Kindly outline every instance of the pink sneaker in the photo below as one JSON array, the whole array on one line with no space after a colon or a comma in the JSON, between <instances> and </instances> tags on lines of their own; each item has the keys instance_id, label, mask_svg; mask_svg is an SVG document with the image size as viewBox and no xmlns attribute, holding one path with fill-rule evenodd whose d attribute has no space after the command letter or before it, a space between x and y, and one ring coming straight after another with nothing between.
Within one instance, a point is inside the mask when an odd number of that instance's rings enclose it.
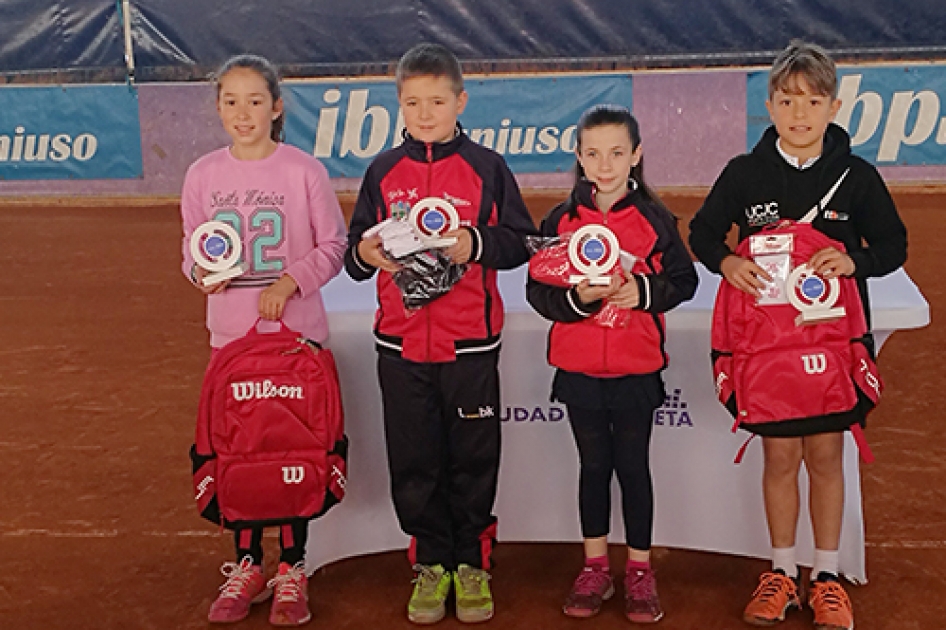
<instances>
[{"instance_id":1,"label":"pink sneaker","mask_svg":"<svg viewBox=\"0 0 946 630\"><path fill-rule=\"evenodd\" d=\"M585 566L576 579L563 607L563 613L570 617L585 618L596 615L600 610L603 602L613 596L614 592L613 582L608 572L599 567Z\"/></svg>"},{"instance_id":2,"label":"pink sneaker","mask_svg":"<svg viewBox=\"0 0 946 630\"><path fill-rule=\"evenodd\" d=\"M240 563L228 562L221 567L221 572L228 580L220 587L221 593L211 605L208 616L208 620L213 623L231 623L241 621L248 616L251 605L262 602L269 598L271 591L268 587L260 566L254 565L251 557L245 556Z\"/></svg>"},{"instance_id":3,"label":"pink sneaker","mask_svg":"<svg viewBox=\"0 0 946 630\"><path fill-rule=\"evenodd\" d=\"M300 562L293 566L283 562L279 564L277 575L268 582L268 586L274 588L274 597L270 617L270 623L275 626L298 626L303 625L310 621L312 616L308 606L308 591L307 578L304 571L304 564Z\"/></svg>"},{"instance_id":4,"label":"pink sneaker","mask_svg":"<svg viewBox=\"0 0 946 630\"><path fill-rule=\"evenodd\" d=\"M658 598L654 573L652 569L644 570L629 570L625 577L625 612L628 619L636 623L654 623L660 620L664 614Z\"/></svg>"}]
</instances>

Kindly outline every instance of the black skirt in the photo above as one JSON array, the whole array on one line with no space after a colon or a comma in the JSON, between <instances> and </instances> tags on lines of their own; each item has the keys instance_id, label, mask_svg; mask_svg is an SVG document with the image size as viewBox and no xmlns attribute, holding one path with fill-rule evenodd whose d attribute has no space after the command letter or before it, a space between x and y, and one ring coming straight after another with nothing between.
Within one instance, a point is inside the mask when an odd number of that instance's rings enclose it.
<instances>
[{"instance_id":1,"label":"black skirt","mask_svg":"<svg viewBox=\"0 0 946 630\"><path fill-rule=\"evenodd\" d=\"M660 372L638 375L629 375L610 378L595 377L584 374L557 369L552 384L551 401L593 410L620 409L637 405L630 400L645 401L655 409L663 404L666 396L664 383Z\"/></svg>"}]
</instances>

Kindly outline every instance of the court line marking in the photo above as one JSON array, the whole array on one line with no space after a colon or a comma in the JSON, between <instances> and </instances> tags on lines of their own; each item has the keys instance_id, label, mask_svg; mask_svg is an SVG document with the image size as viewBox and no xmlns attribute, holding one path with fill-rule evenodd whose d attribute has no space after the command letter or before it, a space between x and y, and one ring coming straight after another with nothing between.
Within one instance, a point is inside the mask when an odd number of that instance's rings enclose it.
<instances>
[{"instance_id":1,"label":"court line marking","mask_svg":"<svg viewBox=\"0 0 946 630\"><path fill-rule=\"evenodd\" d=\"M865 546L869 548L915 549L946 549L946 540L927 540L925 541L894 541L872 542L866 542Z\"/></svg>"}]
</instances>

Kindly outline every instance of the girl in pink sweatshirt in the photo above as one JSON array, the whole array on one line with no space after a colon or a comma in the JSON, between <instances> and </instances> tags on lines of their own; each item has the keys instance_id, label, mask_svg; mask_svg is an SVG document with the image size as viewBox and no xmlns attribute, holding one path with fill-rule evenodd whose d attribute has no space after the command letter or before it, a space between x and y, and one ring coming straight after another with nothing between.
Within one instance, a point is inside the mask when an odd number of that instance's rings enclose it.
<instances>
[{"instance_id":1,"label":"girl in pink sweatshirt","mask_svg":"<svg viewBox=\"0 0 946 630\"><path fill-rule=\"evenodd\" d=\"M208 297L206 322L213 351L244 335L261 318L261 332L281 319L288 327L320 343L327 341L328 327L320 289L340 271L346 246L346 223L324 167L316 158L281 142L284 112L277 71L267 60L250 54L231 58L217 74L217 111L233 144L201 157L188 168L182 192L183 248L183 273ZM235 622L247 617L251 604L266 600L275 586L275 595L270 620L275 625L302 625L310 619L303 562L308 524L280 527L281 558L277 576L267 582L262 573L262 527L235 530L238 563L225 563L222 571L228 579L209 611L210 622ZM221 221L233 227L241 239L244 273L234 278L206 285L201 280L210 273L195 262L190 246L191 234L207 221Z\"/></svg>"}]
</instances>

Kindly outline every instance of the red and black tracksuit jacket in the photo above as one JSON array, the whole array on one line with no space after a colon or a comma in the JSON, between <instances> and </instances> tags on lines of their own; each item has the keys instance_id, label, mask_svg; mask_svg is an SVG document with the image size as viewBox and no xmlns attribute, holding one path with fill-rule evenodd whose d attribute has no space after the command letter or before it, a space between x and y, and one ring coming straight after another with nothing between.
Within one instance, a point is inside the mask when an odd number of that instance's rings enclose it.
<instances>
[{"instance_id":1,"label":"red and black tracksuit jacket","mask_svg":"<svg viewBox=\"0 0 946 630\"><path fill-rule=\"evenodd\" d=\"M549 363L561 369L599 377L608 377L659 372L667 366L666 329L663 313L694 296L698 279L688 252L677 230L675 217L635 188L604 214L594 204L592 184L581 180L567 200L552 210L543 221L540 229L543 236L553 236L571 233L588 224L606 225L617 237L622 249L638 258L631 271L640 295L640 304L630 312L631 319L627 327L608 327L600 325L593 316L605 305L603 299L587 305L581 303L575 287L567 288L548 285L529 278L527 286L528 302L544 317L553 321L549 336Z\"/></svg>"},{"instance_id":2,"label":"red and black tracksuit jacket","mask_svg":"<svg viewBox=\"0 0 946 630\"><path fill-rule=\"evenodd\" d=\"M365 230L388 217L406 215L414 203L428 196L446 199L457 209L462 225L471 232L472 252L467 271L446 295L408 313L390 273L377 274L378 308L374 325L392 497L401 529L413 538L408 553L412 563L444 566L450 571L462 563L489 569L492 544L496 537L496 518L491 514L497 487L500 447L500 394L497 360L504 312L496 280L497 270L514 268L529 259L523 236L537 233L512 175L501 156L472 142L461 131L448 143L425 144L408 136L403 144L378 156L366 173L350 226L345 268L354 280L366 280L376 271L357 255L357 246Z\"/></svg>"},{"instance_id":3,"label":"red and black tracksuit jacket","mask_svg":"<svg viewBox=\"0 0 946 630\"><path fill-rule=\"evenodd\" d=\"M522 236L536 232L513 175L500 155L473 142L460 130L456 138L446 143L426 144L407 136L403 144L379 155L367 170L350 224L349 245L345 258L346 270L353 279L360 281L370 278L376 270L358 256L357 245L366 230L388 217L408 212L413 204L426 197L438 197L453 203L463 224L471 233L473 248L468 270L448 294L410 313L405 311L399 290L388 273L379 274L377 284L379 304L374 329L378 350L392 352L414 362L452 362L458 354L482 352L498 348L503 321L503 307L496 281L496 270L516 268L529 258Z\"/></svg>"}]
</instances>

